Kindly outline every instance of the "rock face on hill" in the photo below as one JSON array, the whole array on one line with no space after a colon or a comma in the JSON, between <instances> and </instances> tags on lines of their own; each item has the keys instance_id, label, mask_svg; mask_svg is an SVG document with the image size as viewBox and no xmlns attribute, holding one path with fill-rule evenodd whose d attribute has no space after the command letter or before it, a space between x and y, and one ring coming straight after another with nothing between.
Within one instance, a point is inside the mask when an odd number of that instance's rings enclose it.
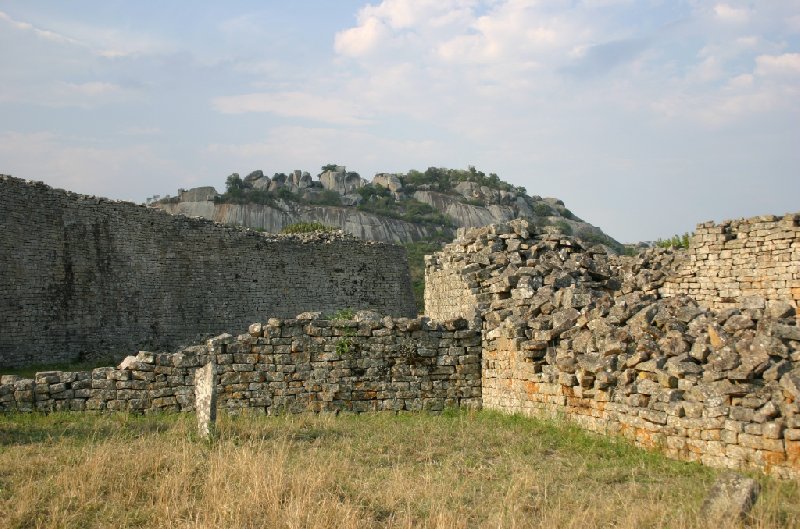
<instances>
[{"instance_id":1,"label":"rock face on hill","mask_svg":"<svg viewBox=\"0 0 800 529\"><path fill-rule=\"evenodd\" d=\"M305 205L289 201L281 201L274 205L217 203L213 201L187 202L180 201L156 206L171 213L206 218L228 225L240 225L273 233L278 233L288 225L303 222L316 222L337 227L361 239L397 243L403 243L429 239L436 237L435 227L386 217L361 211L354 207Z\"/></svg>"},{"instance_id":2,"label":"rock face on hill","mask_svg":"<svg viewBox=\"0 0 800 529\"><path fill-rule=\"evenodd\" d=\"M178 196L153 202L151 206L176 214L209 218L221 223L241 225L270 232L279 232L288 225L301 222L316 222L337 227L360 238L398 243L426 240L451 240L457 228L473 228L523 217L539 226L552 226L555 230L591 243L601 243L618 252L622 246L599 229L573 215L560 199L526 195L526 191L471 168L467 171L431 168L425 172L411 171L406 174L377 173L370 182L342 166L327 166L314 180L308 172L296 170L288 174L278 173L271 177L255 170L243 179L235 174L228 178L228 191L223 194L210 187L180 190Z\"/></svg>"}]
</instances>

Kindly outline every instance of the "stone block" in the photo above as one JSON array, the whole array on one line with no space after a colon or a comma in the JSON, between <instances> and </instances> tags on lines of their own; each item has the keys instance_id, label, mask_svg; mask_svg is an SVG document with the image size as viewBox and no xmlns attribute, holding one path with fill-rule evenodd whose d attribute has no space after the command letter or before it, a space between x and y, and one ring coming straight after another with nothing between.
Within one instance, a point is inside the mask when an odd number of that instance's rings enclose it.
<instances>
[{"instance_id":1,"label":"stone block","mask_svg":"<svg viewBox=\"0 0 800 529\"><path fill-rule=\"evenodd\" d=\"M721 524L735 522L744 518L753 506L759 495L760 487L755 480L735 473L726 473L719 477L708 494L701 508L700 517L708 521L708 525L717 526Z\"/></svg>"}]
</instances>

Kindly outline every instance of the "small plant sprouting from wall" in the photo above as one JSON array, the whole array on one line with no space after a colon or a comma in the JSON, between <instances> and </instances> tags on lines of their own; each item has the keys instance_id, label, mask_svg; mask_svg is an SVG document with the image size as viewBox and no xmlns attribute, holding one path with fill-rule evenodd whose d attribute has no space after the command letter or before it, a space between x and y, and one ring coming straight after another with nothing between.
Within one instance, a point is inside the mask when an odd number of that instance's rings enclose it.
<instances>
[{"instance_id":1,"label":"small plant sprouting from wall","mask_svg":"<svg viewBox=\"0 0 800 529\"><path fill-rule=\"evenodd\" d=\"M329 316L329 319L334 320L350 320L354 319L356 311L352 308L343 308L336 311Z\"/></svg>"},{"instance_id":2,"label":"small plant sprouting from wall","mask_svg":"<svg viewBox=\"0 0 800 529\"><path fill-rule=\"evenodd\" d=\"M336 342L336 352L339 357L348 357L355 353L355 344L353 340L356 332L350 328L343 329L343 336Z\"/></svg>"}]
</instances>

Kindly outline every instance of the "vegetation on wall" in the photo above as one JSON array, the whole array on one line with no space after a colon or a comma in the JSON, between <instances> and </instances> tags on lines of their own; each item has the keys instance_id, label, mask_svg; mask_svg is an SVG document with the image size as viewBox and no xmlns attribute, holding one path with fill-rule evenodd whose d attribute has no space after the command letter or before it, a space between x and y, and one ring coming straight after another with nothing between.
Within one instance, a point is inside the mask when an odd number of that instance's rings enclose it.
<instances>
[{"instance_id":1,"label":"vegetation on wall","mask_svg":"<svg viewBox=\"0 0 800 529\"><path fill-rule=\"evenodd\" d=\"M683 248L685 249L689 247L691 240L691 236L688 232L681 235L677 234L670 238L665 240L659 239L655 242L655 246L662 248Z\"/></svg>"}]
</instances>

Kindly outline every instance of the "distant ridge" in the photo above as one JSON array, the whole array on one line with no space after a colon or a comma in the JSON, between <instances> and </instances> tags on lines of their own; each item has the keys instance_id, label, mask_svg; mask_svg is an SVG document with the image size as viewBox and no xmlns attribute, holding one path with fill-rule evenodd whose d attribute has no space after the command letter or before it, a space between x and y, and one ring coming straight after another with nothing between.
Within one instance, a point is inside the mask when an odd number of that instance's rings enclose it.
<instances>
[{"instance_id":1,"label":"distant ridge","mask_svg":"<svg viewBox=\"0 0 800 529\"><path fill-rule=\"evenodd\" d=\"M430 167L424 171L411 170L407 173L377 173L370 182L343 166L332 164L323 167L315 179L306 171L296 170L289 173L276 173L270 177L259 169L242 178L236 172L227 178L225 193L219 193L214 187L202 187L179 191L176 197L155 197L148 201L149 205L176 214L205 217L224 223L241 225L277 234L289 225L302 222L317 222L339 228L360 238L396 243L439 242L452 240L458 227L478 227L523 217L541 228L571 235L588 244L603 244L614 252L623 252L623 246L601 230L573 214L560 199L528 195L525 189L505 182L493 173L486 174L471 167L465 170Z\"/></svg>"}]
</instances>

